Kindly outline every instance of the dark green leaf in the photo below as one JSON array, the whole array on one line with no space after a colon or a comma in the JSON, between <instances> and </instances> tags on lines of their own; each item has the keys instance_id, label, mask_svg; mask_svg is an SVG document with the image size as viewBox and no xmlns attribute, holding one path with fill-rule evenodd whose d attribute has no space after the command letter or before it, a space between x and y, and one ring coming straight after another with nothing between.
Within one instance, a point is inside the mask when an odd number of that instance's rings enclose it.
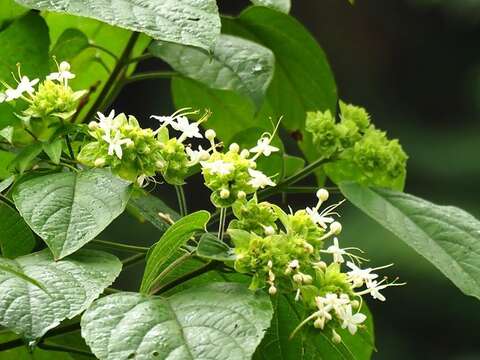
<instances>
[{"instance_id":1,"label":"dark green leaf","mask_svg":"<svg viewBox=\"0 0 480 360\"><path fill-rule=\"evenodd\" d=\"M213 234L208 233L201 236L200 240L196 251L198 256L203 258L215 260L220 261L234 261L236 257L235 256L234 249L230 248L228 245L221 241Z\"/></svg>"},{"instance_id":2,"label":"dark green leaf","mask_svg":"<svg viewBox=\"0 0 480 360\"><path fill-rule=\"evenodd\" d=\"M480 299L480 221L461 209L450 206L440 206L411 195L395 191L376 188L369 188L353 183L341 183L340 188L345 197L364 212L409 245L433 264L447 277L466 294Z\"/></svg>"},{"instance_id":3,"label":"dark green leaf","mask_svg":"<svg viewBox=\"0 0 480 360\"><path fill-rule=\"evenodd\" d=\"M10 187L13 183L15 180L15 176L11 176L2 181L0 181L0 193L4 191Z\"/></svg>"},{"instance_id":4,"label":"dark green leaf","mask_svg":"<svg viewBox=\"0 0 480 360\"><path fill-rule=\"evenodd\" d=\"M86 35L81 31L75 28L68 28L62 33L56 42L50 53L52 56L56 57L57 61L70 61L74 58L89 46L89 41Z\"/></svg>"},{"instance_id":5,"label":"dark green leaf","mask_svg":"<svg viewBox=\"0 0 480 360\"><path fill-rule=\"evenodd\" d=\"M0 179L5 179L11 176L11 169L10 165L15 158L17 156L13 153L1 150L0 151Z\"/></svg>"},{"instance_id":6,"label":"dark green leaf","mask_svg":"<svg viewBox=\"0 0 480 360\"><path fill-rule=\"evenodd\" d=\"M170 225L158 214L161 213L167 215L174 221L178 220L181 217L178 213L169 207L159 198L149 193L142 194L134 194L130 199L126 208L142 219L146 220L164 233Z\"/></svg>"},{"instance_id":7,"label":"dark green leaf","mask_svg":"<svg viewBox=\"0 0 480 360\"><path fill-rule=\"evenodd\" d=\"M59 173L41 176L20 183L13 191L13 199L22 216L32 229L36 233L46 242L56 259L60 259L76 251L96 236L118 216L123 212L129 198L131 187L129 183L114 176L107 170L89 170L88 171Z\"/></svg>"},{"instance_id":8,"label":"dark green leaf","mask_svg":"<svg viewBox=\"0 0 480 360\"><path fill-rule=\"evenodd\" d=\"M13 126L8 126L0 130L0 136L2 137L10 143L12 143L13 140L14 130Z\"/></svg>"},{"instance_id":9,"label":"dark green leaf","mask_svg":"<svg viewBox=\"0 0 480 360\"><path fill-rule=\"evenodd\" d=\"M60 163L60 159L62 154L63 144L63 140L61 139L55 139L55 140L45 143L42 144L43 148L43 150L49 157L52 161L53 163L58 164Z\"/></svg>"},{"instance_id":10,"label":"dark green leaf","mask_svg":"<svg viewBox=\"0 0 480 360\"><path fill-rule=\"evenodd\" d=\"M25 255L32 251L36 244L35 239L31 231L23 219L16 211L6 204L0 201L0 248L3 256L9 258L14 258L18 256Z\"/></svg>"},{"instance_id":11,"label":"dark green leaf","mask_svg":"<svg viewBox=\"0 0 480 360\"><path fill-rule=\"evenodd\" d=\"M20 174L31 168L35 163L36 158L42 151L42 143L35 143L30 145L29 145L22 149L10 164L10 167L17 169Z\"/></svg>"},{"instance_id":12,"label":"dark green leaf","mask_svg":"<svg viewBox=\"0 0 480 360\"><path fill-rule=\"evenodd\" d=\"M218 40L211 54L196 48L165 42L154 42L150 47L150 52L154 55L161 58L183 75L196 80L212 88L224 90L232 90L250 97L259 107L262 102L264 95L273 76L274 66L274 56L270 50L256 43L232 35L221 35Z\"/></svg>"},{"instance_id":13,"label":"dark green leaf","mask_svg":"<svg viewBox=\"0 0 480 360\"><path fill-rule=\"evenodd\" d=\"M38 339L50 329L55 327L66 318L70 319L84 311L113 281L121 271L121 262L115 257L107 253L90 250L83 250L63 260L55 261L48 249L42 251L12 260L2 259L2 262L8 261L9 265L14 264L18 271L40 283L47 289L48 293L36 286L14 276L10 273L0 270L0 324L23 336L28 340Z\"/></svg>"},{"instance_id":14,"label":"dark green leaf","mask_svg":"<svg viewBox=\"0 0 480 360\"><path fill-rule=\"evenodd\" d=\"M302 169L305 165L305 160L302 158L285 154L283 157L284 163L284 177L288 177L296 173Z\"/></svg>"},{"instance_id":15,"label":"dark green leaf","mask_svg":"<svg viewBox=\"0 0 480 360\"><path fill-rule=\"evenodd\" d=\"M175 256L180 247L186 243L197 231L205 231L206 225L210 218L210 214L206 211L202 210L188 215L182 218L169 227L162 237L154 246L150 252L148 257L144 275L142 280L141 289L142 293L148 293L156 283L157 279L165 265L171 258Z\"/></svg>"},{"instance_id":16,"label":"dark green leaf","mask_svg":"<svg viewBox=\"0 0 480 360\"><path fill-rule=\"evenodd\" d=\"M12 0L0 0L0 10L1 8L0 17L0 31L3 29L4 23L13 19L25 13L25 12L29 10L17 4Z\"/></svg>"},{"instance_id":17,"label":"dark green leaf","mask_svg":"<svg viewBox=\"0 0 480 360\"><path fill-rule=\"evenodd\" d=\"M183 291L167 298L147 296L135 293L121 293L108 296L99 300L83 315L81 323L82 335L96 356L101 360L153 359L185 360L189 359L234 360L245 360L250 359L256 347L260 342L272 316L272 308L269 298L264 294L250 292L245 285L229 283L216 283Z\"/></svg>"},{"instance_id":18,"label":"dark green leaf","mask_svg":"<svg viewBox=\"0 0 480 360\"><path fill-rule=\"evenodd\" d=\"M153 0L137 0L126 2L118 2L111 0L105 0L100 2L91 0L52 0L47 2L42 0L17 0L17 2L31 8L65 13L84 17L93 18L107 23L134 31L142 32L156 39L201 47L207 50L211 48L220 32L220 24L217 6L215 0L179 0L175 2L160 2Z\"/></svg>"}]
</instances>

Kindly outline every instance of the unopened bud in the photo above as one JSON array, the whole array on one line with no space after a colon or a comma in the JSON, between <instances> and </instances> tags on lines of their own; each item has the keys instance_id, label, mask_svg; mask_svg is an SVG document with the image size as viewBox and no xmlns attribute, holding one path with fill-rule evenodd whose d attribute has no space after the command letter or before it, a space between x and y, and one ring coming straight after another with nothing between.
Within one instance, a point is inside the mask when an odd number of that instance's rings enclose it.
<instances>
[{"instance_id":1,"label":"unopened bud","mask_svg":"<svg viewBox=\"0 0 480 360\"><path fill-rule=\"evenodd\" d=\"M316 194L317 197L320 201L325 202L329 197L329 193L326 189L322 188L318 190Z\"/></svg>"},{"instance_id":2,"label":"unopened bud","mask_svg":"<svg viewBox=\"0 0 480 360\"><path fill-rule=\"evenodd\" d=\"M271 226L264 226L264 231L267 236L275 234L275 229Z\"/></svg>"},{"instance_id":3,"label":"unopened bud","mask_svg":"<svg viewBox=\"0 0 480 360\"><path fill-rule=\"evenodd\" d=\"M315 263L314 262L314 267L315 267L321 270L325 271L327 269L327 265L324 261L320 261Z\"/></svg>"},{"instance_id":4,"label":"unopened bud","mask_svg":"<svg viewBox=\"0 0 480 360\"><path fill-rule=\"evenodd\" d=\"M336 343L337 344L341 343L342 339L340 335L333 329L332 330L332 342Z\"/></svg>"},{"instance_id":5,"label":"unopened bud","mask_svg":"<svg viewBox=\"0 0 480 360\"><path fill-rule=\"evenodd\" d=\"M336 221L330 225L330 230L333 234L338 235L342 230L342 224Z\"/></svg>"},{"instance_id":6,"label":"unopened bud","mask_svg":"<svg viewBox=\"0 0 480 360\"><path fill-rule=\"evenodd\" d=\"M88 127L90 130L94 130L98 128L98 123L94 121L91 121L88 125Z\"/></svg>"},{"instance_id":7,"label":"unopened bud","mask_svg":"<svg viewBox=\"0 0 480 360\"><path fill-rule=\"evenodd\" d=\"M200 161L207 161L210 157L210 156L209 152L204 150L203 152L202 150L199 157Z\"/></svg>"},{"instance_id":8,"label":"unopened bud","mask_svg":"<svg viewBox=\"0 0 480 360\"><path fill-rule=\"evenodd\" d=\"M306 242L304 243L304 247L307 253L312 254L314 252L314 248L310 243Z\"/></svg>"},{"instance_id":9,"label":"unopened bud","mask_svg":"<svg viewBox=\"0 0 480 360\"><path fill-rule=\"evenodd\" d=\"M244 199L246 197L246 193L243 191L238 191L237 196L238 199Z\"/></svg>"},{"instance_id":10,"label":"unopened bud","mask_svg":"<svg viewBox=\"0 0 480 360\"><path fill-rule=\"evenodd\" d=\"M206 138L211 141L216 137L216 132L214 130L210 129L208 129L207 131L206 129L205 136Z\"/></svg>"},{"instance_id":11,"label":"unopened bud","mask_svg":"<svg viewBox=\"0 0 480 360\"><path fill-rule=\"evenodd\" d=\"M289 267L293 270L295 270L299 268L300 266L299 262L296 258L295 260L293 260L289 263Z\"/></svg>"},{"instance_id":12,"label":"unopened bud","mask_svg":"<svg viewBox=\"0 0 480 360\"><path fill-rule=\"evenodd\" d=\"M130 139L126 139L126 144L127 148L133 148L135 146L134 142Z\"/></svg>"},{"instance_id":13,"label":"unopened bud","mask_svg":"<svg viewBox=\"0 0 480 360\"><path fill-rule=\"evenodd\" d=\"M230 191L226 189L222 189L220 192L220 196L222 199L226 199L229 198L230 194Z\"/></svg>"},{"instance_id":14,"label":"unopened bud","mask_svg":"<svg viewBox=\"0 0 480 360\"><path fill-rule=\"evenodd\" d=\"M303 283L307 284L311 284L313 280L312 277L312 276L306 274L302 274L303 278Z\"/></svg>"},{"instance_id":15,"label":"unopened bud","mask_svg":"<svg viewBox=\"0 0 480 360\"><path fill-rule=\"evenodd\" d=\"M245 149L244 149L240 152L240 156L243 158L248 158L250 154L249 150Z\"/></svg>"},{"instance_id":16,"label":"unopened bud","mask_svg":"<svg viewBox=\"0 0 480 360\"><path fill-rule=\"evenodd\" d=\"M104 158L97 158L94 162L95 167L101 167L105 165L106 161Z\"/></svg>"},{"instance_id":17,"label":"unopened bud","mask_svg":"<svg viewBox=\"0 0 480 360\"><path fill-rule=\"evenodd\" d=\"M313 324L315 328L322 329L324 328L325 322L324 318L317 318L314 322L314 324Z\"/></svg>"},{"instance_id":18,"label":"unopened bud","mask_svg":"<svg viewBox=\"0 0 480 360\"><path fill-rule=\"evenodd\" d=\"M270 295L275 295L277 292L277 288L273 285L270 286L268 291Z\"/></svg>"},{"instance_id":19,"label":"unopened bud","mask_svg":"<svg viewBox=\"0 0 480 360\"><path fill-rule=\"evenodd\" d=\"M271 269L273 267L273 263L270 259L267 263L267 266Z\"/></svg>"},{"instance_id":20,"label":"unopened bud","mask_svg":"<svg viewBox=\"0 0 480 360\"><path fill-rule=\"evenodd\" d=\"M352 300L351 303L352 308L356 309L360 306L360 302L357 300Z\"/></svg>"},{"instance_id":21,"label":"unopened bud","mask_svg":"<svg viewBox=\"0 0 480 360\"><path fill-rule=\"evenodd\" d=\"M303 281L303 276L300 274L295 274L293 277L294 282L301 284Z\"/></svg>"},{"instance_id":22,"label":"unopened bud","mask_svg":"<svg viewBox=\"0 0 480 360\"><path fill-rule=\"evenodd\" d=\"M231 145L230 143L229 149L231 152L238 153L240 150L240 148L238 144L236 143L232 143Z\"/></svg>"}]
</instances>

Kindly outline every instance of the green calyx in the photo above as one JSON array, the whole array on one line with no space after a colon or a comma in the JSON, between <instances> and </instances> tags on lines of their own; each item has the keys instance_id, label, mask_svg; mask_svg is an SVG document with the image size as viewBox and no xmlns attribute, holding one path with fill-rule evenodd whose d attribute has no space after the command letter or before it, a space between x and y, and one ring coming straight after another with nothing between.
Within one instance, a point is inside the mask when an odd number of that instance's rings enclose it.
<instances>
[{"instance_id":1,"label":"green calyx","mask_svg":"<svg viewBox=\"0 0 480 360\"><path fill-rule=\"evenodd\" d=\"M254 233L260 236L264 235L270 231L270 229L276 230L277 228L276 222L279 218L268 202L264 202L258 203L257 197L255 196L248 201L244 200L238 201L232 205L233 213L237 219L234 220L230 223L229 228L243 230Z\"/></svg>"},{"instance_id":2,"label":"green calyx","mask_svg":"<svg viewBox=\"0 0 480 360\"><path fill-rule=\"evenodd\" d=\"M340 121L336 121L330 111L308 113L306 123L306 130L312 133L314 145L322 158L331 159L324 167L327 174L334 182L338 183L342 181L356 181L368 185L378 186L402 190L406 175L406 162L408 158L397 139L389 140L384 132L375 128L370 122L370 117L364 108L340 102Z\"/></svg>"}]
</instances>

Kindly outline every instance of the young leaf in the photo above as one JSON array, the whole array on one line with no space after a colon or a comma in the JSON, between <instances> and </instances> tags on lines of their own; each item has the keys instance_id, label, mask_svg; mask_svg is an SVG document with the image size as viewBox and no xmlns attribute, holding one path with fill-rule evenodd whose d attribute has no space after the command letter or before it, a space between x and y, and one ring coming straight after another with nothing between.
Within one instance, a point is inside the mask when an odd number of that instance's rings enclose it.
<instances>
[{"instance_id":1,"label":"young leaf","mask_svg":"<svg viewBox=\"0 0 480 360\"><path fill-rule=\"evenodd\" d=\"M23 219L16 211L6 204L0 201L0 247L2 256L9 258L13 258L30 253L36 245L35 239L31 231Z\"/></svg>"},{"instance_id":2,"label":"young leaf","mask_svg":"<svg viewBox=\"0 0 480 360\"><path fill-rule=\"evenodd\" d=\"M250 359L256 347L260 342L272 316L272 307L268 296L262 293L253 293L244 285L232 283L215 283L204 286L193 288L175 294L167 298L147 296L135 293L120 293L108 296L96 301L82 317L81 323L82 335L96 356L102 360L149 359L178 359L245 360Z\"/></svg>"},{"instance_id":3,"label":"young leaf","mask_svg":"<svg viewBox=\"0 0 480 360\"><path fill-rule=\"evenodd\" d=\"M15 158L15 154L7 151L0 150L0 179L5 179L10 177L11 175L11 170L10 165L14 158Z\"/></svg>"},{"instance_id":4,"label":"young leaf","mask_svg":"<svg viewBox=\"0 0 480 360\"><path fill-rule=\"evenodd\" d=\"M12 126L8 126L0 130L0 136L2 137L10 143L12 143L13 139L14 131L14 127Z\"/></svg>"},{"instance_id":5,"label":"young leaf","mask_svg":"<svg viewBox=\"0 0 480 360\"><path fill-rule=\"evenodd\" d=\"M205 233L201 238L197 247L197 255L203 258L215 260L220 261L234 261L235 259L234 249L231 248L226 244L218 239L216 235L209 233Z\"/></svg>"},{"instance_id":6,"label":"young leaf","mask_svg":"<svg viewBox=\"0 0 480 360\"><path fill-rule=\"evenodd\" d=\"M196 80L212 88L226 90L232 90L248 96L259 106L261 105L264 95L273 76L275 58L270 50L254 42L230 35L221 35L218 40L211 54L195 48L166 42L154 42L149 49L152 54L162 59L183 75Z\"/></svg>"},{"instance_id":7,"label":"young leaf","mask_svg":"<svg viewBox=\"0 0 480 360\"><path fill-rule=\"evenodd\" d=\"M202 210L188 215L182 218L169 227L158 242L154 245L149 253L140 291L147 294L157 282L157 278L166 263L168 263L169 259L176 254L177 250L183 245L198 231L205 231L206 225L210 218L210 214L206 211Z\"/></svg>"},{"instance_id":8,"label":"young leaf","mask_svg":"<svg viewBox=\"0 0 480 360\"><path fill-rule=\"evenodd\" d=\"M353 183L341 183L339 187L347 199L360 209L398 237L427 259L466 294L480 299L480 221L461 209L450 206L440 206L409 194L378 188L369 188Z\"/></svg>"},{"instance_id":9,"label":"young leaf","mask_svg":"<svg viewBox=\"0 0 480 360\"><path fill-rule=\"evenodd\" d=\"M36 158L42 151L42 143L34 143L23 148L9 165L12 169L16 168L22 175L25 171L33 166Z\"/></svg>"},{"instance_id":10,"label":"young leaf","mask_svg":"<svg viewBox=\"0 0 480 360\"><path fill-rule=\"evenodd\" d=\"M291 6L291 0L251 0L252 4L268 7L281 12L288 13L289 13Z\"/></svg>"},{"instance_id":11,"label":"young leaf","mask_svg":"<svg viewBox=\"0 0 480 360\"><path fill-rule=\"evenodd\" d=\"M2 181L0 181L0 193L4 191L10 187L13 183L15 180L15 176L11 176Z\"/></svg>"},{"instance_id":12,"label":"young leaf","mask_svg":"<svg viewBox=\"0 0 480 360\"><path fill-rule=\"evenodd\" d=\"M123 212L129 198L131 187L129 183L114 176L108 171L96 169L78 172L59 173L36 177L21 183L13 189L13 198L20 213L32 229L36 233L45 241L56 259L60 259L76 251L96 236L103 230L118 216Z\"/></svg>"},{"instance_id":13,"label":"young leaf","mask_svg":"<svg viewBox=\"0 0 480 360\"><path fill-rule=\"evenodd\" d=\"M76 316L86 309L121 272L121 262L114 256L104 252L89 250L83 250L66 259L55 261L48 249L42 251L7 261L15 264L19 271L41 284L47 289L48 293L34 285L0 269L0 324L29 340L34 340L39 338L49 330L57 326L62 320ZM2 259L1 263L8 260Z\"/></svg>"},{"instance_id":14,"label":"young leaf","mask_svg":"<svg viewBox=\"0 0 480 360\"><path fill-rule=\"evenodd\" d=\"M209 50L212 46L220 32L220 24L217 6L215 0L181 0L174 2L161 2L154 0L138 0L118 2L111 0L105 0L100 2L91 0L53 0L49 1L37 0L15 0L21 4L39 10L45 10L57 12L63 12L74 15L92 18L103 21L112 25L119 26L134 31L142 32L156 39L200 47Z\"/></svg>"},{"instance_id":15,"label":"young leaf","mask_svg":"<svg viewBox=\"0 0 480 360\"><path fill-rule=\"evenodd\" d=\"M16 17L21 15L28 11L28 9L24 8L24 7L17 4L12 0L0 0L0 9L3 9L0 13L0 32L3 28L4 24L4 22L9 21L15 18Z\"/></svg>"},{"instance_id":16,"label":"young leaf","mask_svg":"<svg viewBox=\"0 0 480 360\"><path fill-rule=\"evenodd\" d=\"M167 215L174 221L178 220L180 216L177 212L166 205L162 200L155 196L147 193L141 195L133 194L128 203L127 209L132 212L137 216L146 220L164 233L170 225L158 214L161 213Z\"/></svg>"}]
</instances>

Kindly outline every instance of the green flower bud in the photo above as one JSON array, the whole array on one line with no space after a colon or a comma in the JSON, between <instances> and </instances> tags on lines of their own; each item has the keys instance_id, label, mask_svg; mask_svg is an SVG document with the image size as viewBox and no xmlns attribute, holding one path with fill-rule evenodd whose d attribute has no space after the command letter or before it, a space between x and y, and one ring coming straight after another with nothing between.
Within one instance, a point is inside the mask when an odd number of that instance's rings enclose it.
<instances>
[{"instance_id":1,"label":"green flower bud","mask_svg":"<svg viewBox=\"0 0 480 360\"><path fill-rule=\"evenodd\" d=\"M342 122L348 120L353 122L360 130L364 131L370 124L370 116L364 108L352 105L353 104L347 104L341 101L339 103Z\"/></svg>"},{"instance_id":2,"label":"green flower bud","mask_svg":"<svg viewBox=\"0 0 480 360\"><path fill-rule=\"evenodd\" d=\"M311 112L307 113L306 124L306 130L313 135L313 142L316 147L321 158L328 158L340 150L341 146L340 137L341 135L335 123L335 120L331 112L328 110L324 112Z\"/></svg>"}]
</instances>

